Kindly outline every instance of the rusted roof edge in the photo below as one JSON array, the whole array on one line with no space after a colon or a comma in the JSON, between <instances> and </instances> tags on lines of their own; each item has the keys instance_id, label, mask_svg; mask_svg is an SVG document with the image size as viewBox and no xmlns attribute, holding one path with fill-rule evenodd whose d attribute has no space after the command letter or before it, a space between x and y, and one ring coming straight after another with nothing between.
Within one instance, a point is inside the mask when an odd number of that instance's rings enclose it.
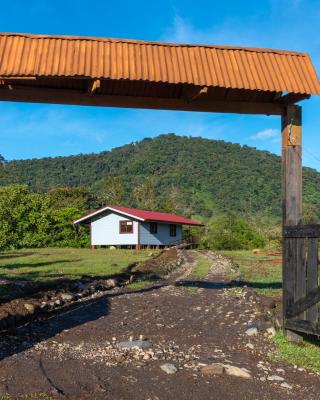
<instances>
[{"instance_id":1,"label":"rusted roof edge","mask_svg":"<svg viewBox=\"0 0 320 400\"><path fill-rule=\"evenodd\" d=\"M94 41L108 42L121 43L126 43L164 46L175 47L198 47L211 48L225 50L239 50L251 52L256 52L269 53L298 56L306 57L310 58L309 54L301 52L277 49L264 48L260 48L240 46L227 46L223 45L201 44L175 43L155 41L136 40L132 39L116 38L110 38L87 36L58 35L37 34L6 32L0 32L0 36L9 36L16 37L14 36L22 37L38 39L52 39L71 40Z\"/></svg>"}]
</instances>

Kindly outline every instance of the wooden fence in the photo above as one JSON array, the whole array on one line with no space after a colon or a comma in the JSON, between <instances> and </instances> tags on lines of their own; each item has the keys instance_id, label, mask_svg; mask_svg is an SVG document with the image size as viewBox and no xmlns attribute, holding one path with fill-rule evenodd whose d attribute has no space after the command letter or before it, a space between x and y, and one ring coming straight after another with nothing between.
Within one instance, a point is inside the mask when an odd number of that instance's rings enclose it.
<instances>
[{"instance_id":1,"label":"wooden fence","mask_svg":"<svg viewBox=\"0 0 320 400\"><path fill-rule=\"evenodd\" d=\"M283 281L283 288L284 328L287 329L314 335L320 335L319 314L318 302L320 301L320 294L318 268L319 262L319 249L320 225L301 225L297 226L288 226L284 228L284 240Z\"/></svg>"}]
</instances>

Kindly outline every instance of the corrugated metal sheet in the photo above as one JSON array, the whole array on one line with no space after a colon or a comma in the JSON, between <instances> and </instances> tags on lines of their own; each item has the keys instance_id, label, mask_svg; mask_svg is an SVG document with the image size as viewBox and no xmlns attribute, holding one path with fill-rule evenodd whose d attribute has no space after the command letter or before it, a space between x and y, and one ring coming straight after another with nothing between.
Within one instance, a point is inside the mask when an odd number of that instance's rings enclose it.
<instances>
[{"instance_id":1,"label":"corrugated metal sheet","mask_svg":"<svg viewBox=\"0 0 320 400\"><path fill-rule=\"evenodd\" d=\"M308 54L266 49L196 45L178 45L165 43L95 38L14 34L0 34L0 76L53 77L79 77L138 81L161 82L175 84L189 84L212 87L308 94L320 94L320 83Z\"/></svg>"},{"instance_id":2,"label":"corrugated metal sheet","mask_svg":"<svg viewBox=\"0 0 320 400\"><path fill-rule=\"evenodd\" d=\"M128 208L117 206L106 206L101 208L82 217L74 222L75 224L89 219L106 211L106 210L117 211L131 217L135 217L144 221L151 221L172 223L201 226L202 224L197 221L172 214L167 213L150 211L137 209Z\"/></svg>"}]
</instances>

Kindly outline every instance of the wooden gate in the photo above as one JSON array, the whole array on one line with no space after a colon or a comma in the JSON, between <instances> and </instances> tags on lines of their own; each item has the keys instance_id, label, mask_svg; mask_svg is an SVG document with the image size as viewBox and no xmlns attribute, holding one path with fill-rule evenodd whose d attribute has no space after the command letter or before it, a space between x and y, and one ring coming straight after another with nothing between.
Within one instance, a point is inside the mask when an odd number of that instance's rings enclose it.
<instances>
[{"instance_id":1,"label":"wooden gate","mask_svg":"<svg viewBox=\"0 0 320 400\"><path fill-rule=\"evenodd\" d=\"M320 335L319 317L319 307L320 295L318 271L319 237L320 239L320 225L302 225L298 226L287 226L284 230L284 269L283 274L285 278L283 284L284 329L287 329L315 335Z\"/></svg>"}]
</instances>

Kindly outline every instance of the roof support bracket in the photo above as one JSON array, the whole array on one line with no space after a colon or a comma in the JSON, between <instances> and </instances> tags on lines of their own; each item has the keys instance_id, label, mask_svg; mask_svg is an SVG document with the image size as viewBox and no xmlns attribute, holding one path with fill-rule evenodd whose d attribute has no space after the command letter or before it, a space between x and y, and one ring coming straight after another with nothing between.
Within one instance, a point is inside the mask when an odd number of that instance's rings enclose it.
<instances>
[{"instance_id":1,"label":"roof support bracket","mask_svg":"<svg viewBox=\"0 0 320 400\"><path fill-rule=\"evenodd\" d=\"M89 96L91 96L95 95L98 89L100 89L101 85L101 80L99 79L93 79L90 83L88 87L88 91L87 92Z\"/></svg>"},{"instance_id":2,"label":"roof support bracket","mask_svg":"<svg viewBox=\"0 0 320 400\"><path fill-rule=\"evenodd\" d=\"M9 90L13 90L13 86L12 85L7 83L6 81L5 83L5 80L0 79L0 87L2 87Z\"/></svg>"},{"instance_id":3,"label":"roof support bracket","mask_svg":"<svg viewBox=\"0 0 320 400\"><path fill-rule=\"evenodd\" d=\"M201 87L195 87L188 89L184 96L186 99L188 103L190 103L196 100L203 95L206 95L208 92L208 88L207 86L203 86Z\"/></svg>"}]
</instances>

